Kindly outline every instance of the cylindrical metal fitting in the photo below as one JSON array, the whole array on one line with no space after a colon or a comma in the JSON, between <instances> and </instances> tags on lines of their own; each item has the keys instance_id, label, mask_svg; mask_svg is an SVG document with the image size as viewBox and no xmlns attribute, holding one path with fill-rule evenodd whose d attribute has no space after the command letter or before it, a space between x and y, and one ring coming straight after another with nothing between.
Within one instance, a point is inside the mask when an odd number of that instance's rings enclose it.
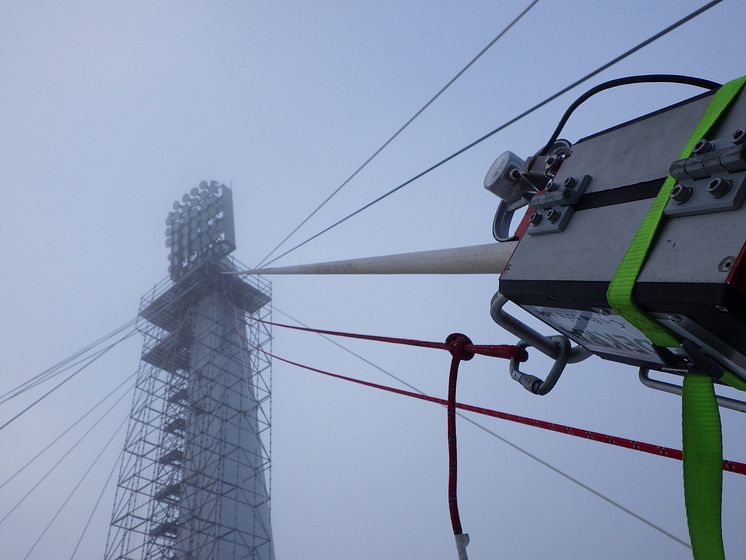
<instances>
[{"instance_id":1,"label":"cylindrical metal fitting","mask_svg":"<svg viewBox=\"0 0 746 560\"><path fill-rule=\"evenodd\" d=\"M711 151L713 147L711 143L707 140L703 138L697 142L692 150L692 154L699 155Z\"/></svg>"},{"instance_id":2,"label":"cylindrical metal fitting","mask_svg":"<svg viewBox=\"0 0 746 560\"><path fill-rule=\"evenodd\" d=\"M670 196L676 204L682 204L686 202L691 197L692 193L692 189L689 187L680 184L676 184L673 188Z\"/></svg>"},{"instance_id":3,"label":"cylindrical metal fitting","mask_svg":"<svg viewBox=\"0 0 746 560\"><path fill-rule=\"evenodd\" d=\"M719 178L715 178L708 183L707 190L713 197L717 198L721 198L727 194L730 190L732 186L732 182L730 180Z\"/></svg>"}]
</instances>

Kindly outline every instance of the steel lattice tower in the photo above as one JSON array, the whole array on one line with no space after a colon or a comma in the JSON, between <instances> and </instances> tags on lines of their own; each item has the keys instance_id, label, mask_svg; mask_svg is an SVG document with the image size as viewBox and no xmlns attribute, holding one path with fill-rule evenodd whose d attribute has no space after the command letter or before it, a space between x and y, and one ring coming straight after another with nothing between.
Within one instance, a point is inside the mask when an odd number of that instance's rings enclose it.
<instances>
[{"instance_id":1,"label":"steel lattice tower","mask_svg":"<svg viewBox=\"0 0 746 560\"><path fill-rule=\"evenodd\" d=\"M105 554L105 560L274 560L270 515L271 363L262 349L271 344L271 333L265 320L270 320L271 284L259 278L244 279L229 273L239 269L229 254L235 249L231 190L213 181L191 190L167 217L167 244L170 248L169 276L141 299L139 327L145 338Z\"/></svg>"}]
</instances>

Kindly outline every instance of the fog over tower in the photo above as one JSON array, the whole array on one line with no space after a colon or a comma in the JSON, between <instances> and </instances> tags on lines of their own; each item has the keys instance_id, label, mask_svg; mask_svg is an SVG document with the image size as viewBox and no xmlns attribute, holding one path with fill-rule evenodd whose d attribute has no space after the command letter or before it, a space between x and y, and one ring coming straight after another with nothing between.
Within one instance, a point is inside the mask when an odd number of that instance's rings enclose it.
<instances>
[{"instance_id":1,"label":"fog over tower","mask_svg":"<svg viewBox=\"0 0 746 560\"><path fill-rule=\"evenodd\" d=\"M141 299L138 325L145 339L124 449L106 551L105 560L203 560L274 559L270 514L270 424L271 371L269 358L261 348L272 339L269 327L271 291L268 281L227 274L240 268L229 255L235 248L232 190L216 181L204 182L176 202L166 221L166 244L170 248L169 275Z\"/></svg>"}]
</instances>

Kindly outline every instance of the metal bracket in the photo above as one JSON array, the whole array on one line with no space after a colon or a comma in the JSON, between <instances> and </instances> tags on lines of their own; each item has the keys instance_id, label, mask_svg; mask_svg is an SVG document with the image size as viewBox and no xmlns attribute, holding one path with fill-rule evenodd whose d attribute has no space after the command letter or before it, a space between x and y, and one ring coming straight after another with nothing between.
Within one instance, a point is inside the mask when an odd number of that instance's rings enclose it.
<instances>
[{"instance_id":1,"label":"metal bracket","mask_svg":"<svg viewBox=\"0 0 746 560\"><path fill-rule=\"evenodd\" d=\"M695 180L691 180L677 184L674 188L665 209L665 217L679 217L735 210L741 207L746 196L746 172L741 172Z\"/></svg>"},{"instance_id":2,"label":"metal bracket","mask_svg":"<svg viewBox=\"0 0 746 560\"><path fill-rule=\"evenodd\" d=\"M519 383L527 390L537 395L545 395L552 390L567 365L568 352L570 348L570 343L567 337L561 335L550 337L550 339L555 341L558 348L559 353L550 371L544 381L533 375L521 372L519 368L519 362L517 358L511 358L510 363L510 373L512 378ZM524 349L532 345L520 341L517 346Z\"/></svg>"},{"instance_id":3,"label":"metal bracket","mask_svg":"<svg viewBox=\"0 0 746 560\"><path fill-rule=\"evenodd\" d=\"M681 386L671 383L661 381L650 378L650 372L649 368L640 367L639 370L639 378L642 384L653 389L669 393L679 395L683 395L683 389ZM722 407L741 412L746 412L746 402L736 399L716 395L717 404Z\"/></svg>"},{"instance_id":4,"label":"metal bracket","mask_svg":"<svg viewBox=\"0 0 746 560\"><path fill-rule=\"evenodd\" d=\"M524 323L507 313L503 308L509 300L498 292L492 298L490 309L490 314L495 323L517 337L522 342L535 348L555 361L559 358L561 349L557 342L558 336L566 339L569 345L569 339L563 335L554 336L546 336L539 333ZM578 363L591 356L592 352L581 346L576 346L568 349L566 363Z\"/></svg>"},{"instance_id":5,"label":"metal bracket","mask_svg":"<svg viewBox=\"0 0 746 560\"><path fill-rule=\"evenodd\" d=\"M530 215L529 226L527 233L531 235L542 235L564 231L574 211L573 207L579 200L585 192L591 180L590 175L584 175L580 177L567 177L561 185L552 181L546 190L538 194L532 199L531 204L536 210Z\"/></svg>"},{"instance_id":6,"label":"metal bracket","mask_svg":"<svg viewBox=\"0 0 746 560\"><path fill-rule=\"evenodd\" d=\"M691 156L674 162L669 169L670 175L679 183L674 186L665 210L666 217L678 217L712 213L739 209L746 197L746 136L743 129L737 129L729 140L721 139L708 140L702 139L695 145Z\"/></svg>"},{"instance_id":7,"label":"metal bracket","mask_svg":"<svg viewBox=\"0 0 746 560\"><path fill-rule=\"evenodd\" d=\"M562 185L552 181L547 188L532 199L531 205L537 208L546 209L558 207L572 206L576 204L585 192L590 182L591 178L588 174L577 178L570 176L565 179Z\"/></svg>"},{"instance_id":8,"label":"metal bracket","mask_svg":"<svg viewBox=\"0 0 746 560\"><path fill-rule=\"evenodd\" d=\"M515 236L510 236L509 231L513 216L515 211L529 203L525 199L521 199L509 204L502 200L500 202L494 218L492 232L496 241L501 242L511 241L515 240Z\"/></svg>"}]
</instances>

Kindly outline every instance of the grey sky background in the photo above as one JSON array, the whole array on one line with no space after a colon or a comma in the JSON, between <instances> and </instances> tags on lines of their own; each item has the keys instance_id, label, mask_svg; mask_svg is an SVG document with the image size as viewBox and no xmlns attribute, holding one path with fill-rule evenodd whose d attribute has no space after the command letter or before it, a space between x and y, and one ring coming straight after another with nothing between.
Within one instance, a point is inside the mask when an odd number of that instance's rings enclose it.
<instances>
[{"instance_id":1,"label":"grey sky background","mask_svg":"<svg viewBox=\"0 0 746 560\"><path fill-rule=\"evenodd\" d=\"M204 178L233 185L240 261L253 265L526 5L527 1L126 2L5 2L0 3L0 168L4 176L0 292L3 362L0 390L7 390L134 316L141 295L166 273L164 219L172 202ZM440 407L335 381L279 364L274 365L273 524L278 559L455 558L446 500L447 465L445 413ZM701 0L605 2L543 0L298 235L302 239L472 140L701 5ZM496 198L482 189L483 176L495 157L507 148L525 157L543 145L568 103L593 83L634 73L683 73L725 82L743 73L745 2L730 0L282 261L297 263L489 242ZM465 422L459 422L460 506L471 558L687 558L688 551ZM515 342L489 318L489 300L497 288L497 277L275 278L274 304L302 320L318 327L437 340L459 330L479 343ZM461 367L460 401L676 447L680 446L679 399L641 387L634 369L593 359L570 369L549 397L534 397L510 380L505 362L479 357ZM680 463L489 419L476 420L681 537L686 538ZM138 366L141 339L134 337L0 435L2 480ZM127 397L26 504L0 525L1 557L20 560L131 405ZM563 135L571 140L699 93L695 88L645 85L613 90L591 100L572 118ZM437 351L344 341L351 348L433 395L445 396L449 355ZM123 441L119 436L30 558L68 558ZM388 384L393 381L316 336L275 330L276 354L325 369ZM746 549L742 520L746 480L725 473L724 528L727 552L734 558ZM36 466L0 491L0 518L76 439L72 433ZM107 492L76 558L102 558L113 498L113 485ZM746 461L744 417L723 410L725 457ZM7 419L31 398L0 407L0 419ZM528 367L541 374L547 363L534 355Z\"/></svg>"}]
</instances>

